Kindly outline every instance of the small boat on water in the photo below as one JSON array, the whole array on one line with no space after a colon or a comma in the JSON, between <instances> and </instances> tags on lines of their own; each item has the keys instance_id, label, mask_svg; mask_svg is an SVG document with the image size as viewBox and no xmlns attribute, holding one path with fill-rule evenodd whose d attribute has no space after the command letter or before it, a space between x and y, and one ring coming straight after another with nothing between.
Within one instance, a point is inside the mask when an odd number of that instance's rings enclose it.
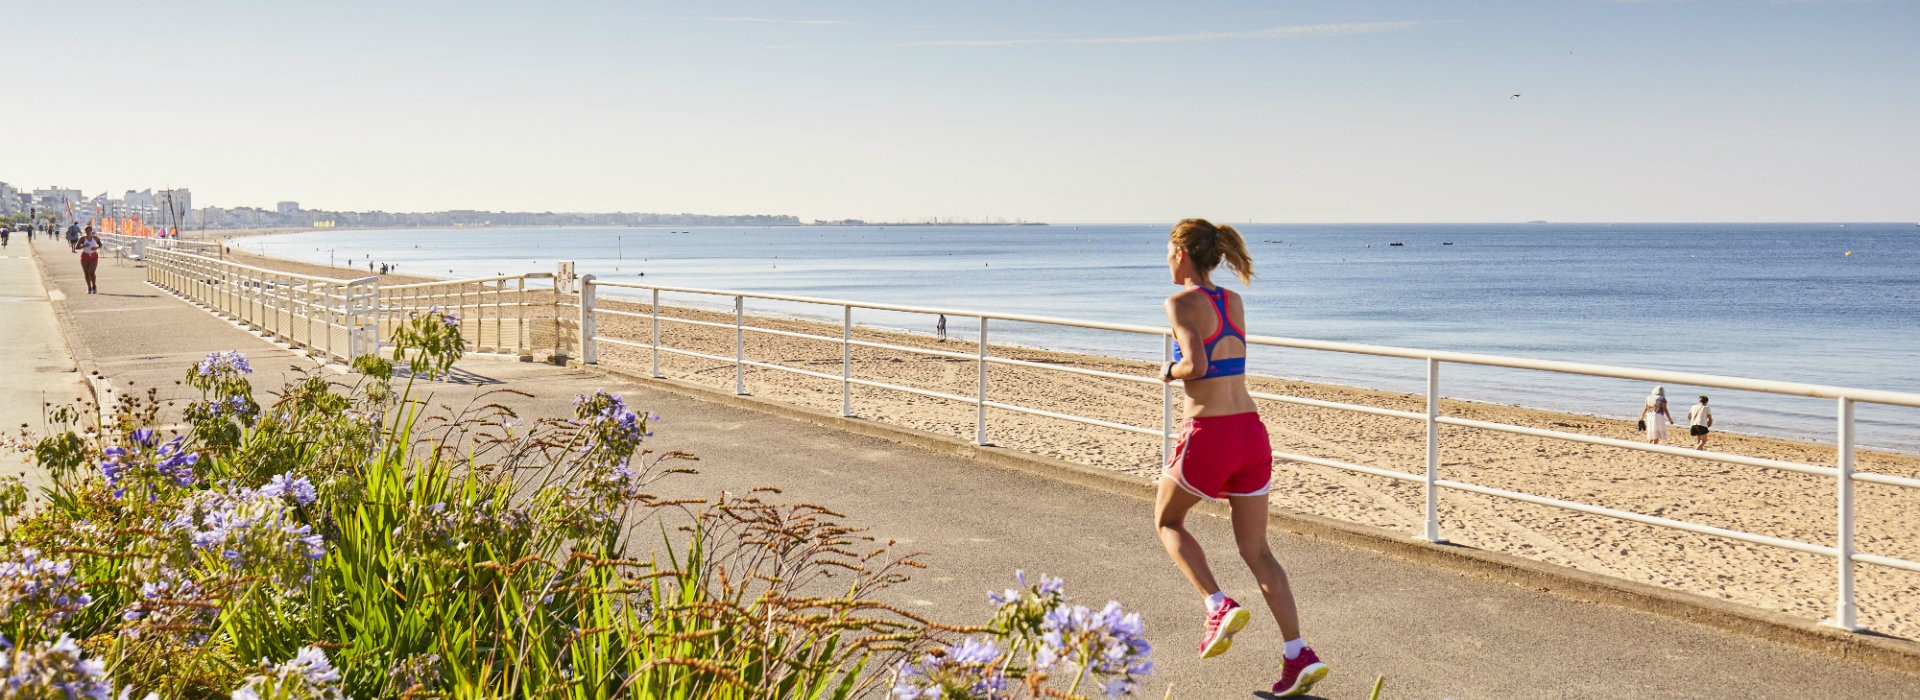
<instances>
[{"instance_id":1,"label":"small boat on water","mask_svg":"<svg viewBox=\"0 0 1920 700\"><path fill-rule=\"evenodd\" d=\"M1388 245L1396 247L1401 247L1405 245L1403 242L1392 242Z\"/></svg>"},{"instance_id":2,"label":"small boat on water","mask_svg":"<svg viewBox=\"0 0 1920 700\"><path fill-rule=\"evenodd\" d=\"M1446 241L1441 244L1444 246L1451 246L1455 244L1451 241Z\"/></svg>"}]
</instances>

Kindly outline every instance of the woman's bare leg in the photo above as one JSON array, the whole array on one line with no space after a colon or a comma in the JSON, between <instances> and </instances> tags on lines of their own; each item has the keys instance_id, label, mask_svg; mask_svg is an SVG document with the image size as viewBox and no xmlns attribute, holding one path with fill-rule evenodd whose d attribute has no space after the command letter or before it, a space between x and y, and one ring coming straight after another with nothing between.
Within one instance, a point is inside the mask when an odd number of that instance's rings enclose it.
<instances>
[{"instance_id":1,"label":"woman's bare leg","mask_svg":"<svg viewBox=\"0 0 1920 700\"><path fill-rule=\"evenodd\" d=\"M1266 536L1269 516L1268 495L1230 497L1231 520L1236 541L1241 557L1253 574L1270 609L1283 634L1283 642L1302 638L1296 605L1285 571L1271 551Z\"/></svg>"},{"instance_id":2,"label":"woman's bare leg","mask_svg":"<svg viewBox=\"0 0 1920 700\"><path fill-rule=\"evenodd\" d=\"M1208 596L1220 590L1207 562L1204 552L1197 541L1185 527L1184 520L1189 510L1201 499L1184 490L1171 477L1163 477L1160 481L1156 507L1156 522L1159 536L1170 557L1201 595Z\"/></svg>"}]
</instances>

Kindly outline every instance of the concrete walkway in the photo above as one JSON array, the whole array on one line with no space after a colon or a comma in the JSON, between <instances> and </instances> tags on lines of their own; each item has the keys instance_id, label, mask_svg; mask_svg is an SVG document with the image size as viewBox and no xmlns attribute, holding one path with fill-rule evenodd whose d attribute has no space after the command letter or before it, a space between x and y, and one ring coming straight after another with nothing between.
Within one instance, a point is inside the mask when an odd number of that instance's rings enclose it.
<instances>
[{"instance_id":1,"label":"concrete walkway","mask_svg":"<svg viewBox=\"0 0 1920 700\"><path fill-rule=\"evenodd\" d=\"M82 381L62 336L49 292L38 269L34 247L28 243L24 234L14 233L7 248L0 249L0 432L16 438L23 429L37 436L49 429L45 421L47 404L69 404L87 395L86 384ZM26 475L30 488L44 485L43 474L31 467L31 455L11 450L0 450L0 473ZM77 258L64 246L47 245L41 237L45 250Z\"/></svg>"},{"instance_id":2,"label":"concrete walkway","mask_svg":"<svg viewBox=\"0 0 1920 700\"><path fill-rule=\"evenodd\" d=\"M524 418L565 414L574 395L600 387L625 394L632 405L664 415L652 447L695 451L701 473L662 482L672 495L703 496L775 484L788 500L824 504L929 564L915 580L892 591L896 602L940 620L969 623L984 621L987 590L1007 586L1014 569L1062 575L1079 602L1098 605L1111 597L1146 615L1158 670L1143 697L1159 698L1169 685L1178 698L1247 698L1273 682L1282 641L1233 549L1225 521L1201 516L1193 524L1230 593L1255 606L1256 616L1228 655L1201 663L1192 653L1202 624L1202 602L1167 560L1149 523L1151 504L1143 498L846 432L779 415L691 397L683 390L547 365L475 360L460 364L462 383L434 385L435 401L457 406L490 389L510 388L530 395L508 398ZM1377 674L1387 676L1387 698L1801 698L1920 697L1920 678L1633 610L1586 603L1277 530L1270 536L1298 591L1308 640L1334 668L1315 697L1362 698ZM156 388L173 397L186 364L213 350L240 349L254 359L256 387L269 388L312 363L144 283L141 269L102 261L100 295L86 296L76 261L59 246L40 244L81 369L98 370L115 390ZM46 325L16 324L16 319L46 312L44 300L0 304L0 327L48 334ZM39 399L8 393L0 405Z\"/></svg>"}]
</instances>

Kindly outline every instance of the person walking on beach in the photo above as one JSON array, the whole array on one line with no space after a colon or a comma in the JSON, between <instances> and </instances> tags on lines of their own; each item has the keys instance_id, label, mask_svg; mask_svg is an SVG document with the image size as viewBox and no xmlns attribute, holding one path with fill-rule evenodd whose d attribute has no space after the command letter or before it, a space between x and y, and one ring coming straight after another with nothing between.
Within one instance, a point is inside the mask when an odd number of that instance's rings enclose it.
<instances>
[{"instance_id":1,"label":"person walking on beach","mask_svg":"<svg viewBox=\"0 0 1920 700\"><path fill-rule=\"evenodd\" d=\"M1645 431L1650 444L1659 444L1666 436L1666 428L1673 424L1663 387L1657 385L1645 399L1640 417L1640 425Z\"/></svg>"},{"instance_id":2,"label":"person walking on beach","mask_svg":"<svg viewBox=\"0 0 1920 700\"><path fill-rule=\"evenodd\" d=\"M1244 381L1246 351L1244 309L1240 295L1214 285L1209 275L1224 260L1243 284L1251 284L1254 269L1244 241L1233 228L1190 218L1173 227L1167 249L1167 263L1173 282L1184 287L1163 304L1174 335L1174 360L1163 369L1162 382L1183 381L1186 424L1159 482L1155 516L1160 539L1175 564L1205 599L1207 616L1198 654L1205 659L1227 652L1234 635L1247 624L1252 614L1221 590L1210 569L1203 549L1184 524L1189 510L1204 499L1227 499L1239 555L1252 572L1286 643L1280 678L1271 689L1280 696L1301 695L1326 676L1328 668L1302 638L1298 613L1285 571L1272 553L1266 537L1272 458L1268 434Z\"/></svg>"},{"instance_id":3,"label":"person walking on beach","mask_svg":"<svg viewBox=\"0 0 1920 700\"><path fill-rule=\"evenodd\" d=\"M1707 396L1701 395L1697 404L1691 407L1687 417L1690 425L1689 432L1696 440L1696 449L1705 450L1707 445L1709 432L1713 422L1712 414L1708 406L1709 400Z\"/></svg>"},{"instance_id":4,"label":"person walking on beach","mask_svg":"<svg viewBox=\"0 0 1920 700\"><path fill-rule=\"evenodd\" d=\"M936 333L938 340L943 342L947 340L947 317L943 314L939 314L936 323Z\"/></svg>"},{"instance_id":5,"label":"person walking on beach","mask_svg":"<svg viewBox=\"0 0 1920 700\"><path fill-rule=\"evenodd\" d=\"M82 236L76 239L71 248L80 253L80 262L85 278L89 294L97 294L96 272L99 256L98 252L102 243L89 224Z\"/></svg>"}]
</instances>

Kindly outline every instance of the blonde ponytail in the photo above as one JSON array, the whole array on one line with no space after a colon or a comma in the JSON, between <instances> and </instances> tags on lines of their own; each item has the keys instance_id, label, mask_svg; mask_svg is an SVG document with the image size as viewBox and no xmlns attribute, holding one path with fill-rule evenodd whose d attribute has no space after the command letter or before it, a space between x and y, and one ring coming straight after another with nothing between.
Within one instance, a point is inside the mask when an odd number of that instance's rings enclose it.
<instances>
[{"instance_id":1,"label":"blonde ponytail","mask_svg":"<svg viewBox=\"0 0 1920 700\"><path fill-rule=\"evenodd\" d=\"M1243 284L1250 286L1254 275L1251 257L1243 239L1232 226L1222 225L1217 227L1217 244L1226 263Z\"/></svg>"},{"instance_id":2,"label":"blonde ponytail","mask_svg":"<svg viewBox=\"0 0 1920 700\"><path fill-rule=\"evenodd\" d=\"M1235 275L1245 284L1250 285L1254 274L1251 257L1243 239L1232 226L1217 226L1204 219L1193 218L1180 221L1173 229L1170 238L1181 249L1185 250L1197 269L1202 272L1210 272L1224 260Z\"/></svg>"}]
</instances>

